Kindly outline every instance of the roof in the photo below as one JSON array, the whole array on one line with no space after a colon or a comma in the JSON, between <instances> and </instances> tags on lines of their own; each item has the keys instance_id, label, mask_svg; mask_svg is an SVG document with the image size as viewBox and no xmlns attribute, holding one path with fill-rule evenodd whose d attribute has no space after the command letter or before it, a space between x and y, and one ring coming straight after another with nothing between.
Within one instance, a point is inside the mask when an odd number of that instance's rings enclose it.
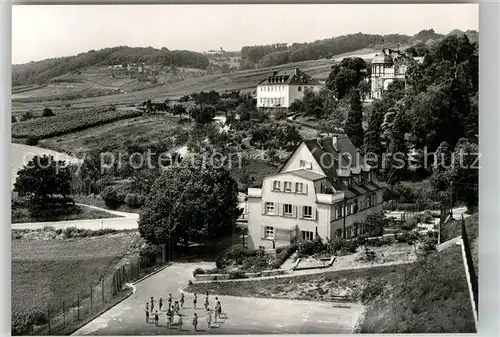
<instances>
[{"instance_id":1,"label":"roof","mask_svg":"<svg viewBox=\"0 0 500 337\"><path fill-rule=\"evenodd\" d=\"M391 57L384 52L381 53L383 54L376 54L372 61L370 62L373 64L382 64L391 63L393 62Z\"/></svg>"},{"instance_id":2,"label":"roof","mask_svg":"<svg viewBox=\"0 0 500 337\"><path fill-rule=\"evenodd\" d=\"M313 181L325 178L326 176L309 170L303 169L301 169L296 171L292 171L286 172L301 177Z\"/></svg>"},{"instance_id":3,"label":"roof","mask_svg":"<svg viewBox=\"0 0 500 337\"><path fill-rule=\"evenodd\" d=\"M353 196L360 195L385 187L385 183L381 182L372 171L372 181L359 185L352 179L350 187L345 184L343 180L337 178L347 178L360 173L369 171L369 166L365 164L363 158L347 136L344 134L337 135L323 138L304 140L303 142L309 150L318 164L321 166L327 178L335 189L339 191L346 191L346 197L349 198ZM320 177L321 175L310 171L306 173L297 173L304 170L292 171L287 173L302 174L308 174L312 181L315 176ZM283 168L293 155L293 152L280 169Z\"/></svg>"},{"instance_id":4,"label":"roof","mask_svg":"<svg viewBox=\"0 0 500 337\"><path fill-rule=\"evenodd\" d=\"M308 75L297 68L293 69L287 69L273 72L264 80L259 83L259 85L322 85L319 81Z\"/></svg>"}]
</instances>

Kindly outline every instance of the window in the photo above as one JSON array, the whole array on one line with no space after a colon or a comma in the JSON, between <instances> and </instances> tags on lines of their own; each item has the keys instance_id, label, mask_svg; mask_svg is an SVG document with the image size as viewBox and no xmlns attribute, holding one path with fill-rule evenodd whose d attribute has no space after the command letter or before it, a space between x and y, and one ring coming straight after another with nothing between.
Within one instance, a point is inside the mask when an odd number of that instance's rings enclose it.
<instances>
[{"instance_id":1,"label":"window","mask_svg":"<svg viewBox=\"0 0 500 337\"><path fill-rule=\"evenodd\" d=\"M340 204L336 206L336 217L337 219L342 217L342 207L344 207Z\"/></svg>"},{"instance_id":2,"label":"window","mask_svg":"<svg viewBox=\"0 0 500 337\"><path fill-rule=\"evenodd\" d=\"M274 228L269 226L266 226L265 229L265 238L268 239L274 239Z\"/></svg>"},{"instance_id":3,"label":"window","mask_svg":"<svg viewBox=\"0 0 500 337\"><path fill-rule=\"evenodd\" d=\"M294 207L290 204L284 204L283 207L283 214L286 216L292 216L292 207Z\"/></svg>"},{"instance_id":4,"label":"window","mask_svg":"<svg viewBox=\"0 0 500 337\"><path fill-rule=\"evenodd\" d=\"M303 217L306 219L312 219L312 207L310 206L303 206Z\"/></svg>"},{"instance_id":5,"label":"window","mask_svg":"<svg viewBox=\"0 0 500 337\"><path fill-rule=\"evenodd\" d=\"M304 188L303 183L296 183L296 192L299 193L304 193Z\"/></svg>"},{"instance_id":6,"label":"window","mask_svg":"<svg viewBox=\"0 0 500 337\"><path fill-rule=\"evenodd\" d=\"M301 231L301 235L303 240L313 240L314 238L314 233L311 231Z\"/></svg>"},{"instance_id":7,"label":"window","mask_svg":"<svg viewBox=\"0 0 500 337\"><path fill-rule=\"evenodd\" d=\"M366 207L369 208L371 207L371 200L370 196L369 196L365 198L366 200Z\"/></svg>"},{"instance_id":8,"label":"window","mask_svg":"<svg viewBox=\"0 0 500 337\"><path fill-rule=\"evenodd\" d=\"M301 168L312 169L312 163L308 161L302 160L300 160L300 166Z\"/></svg>"},{"instance_id":9,"label":"window","mask_svg":"<svg viewBox=\"0 0 500 337\"><path fill-rule=\"evenodd\" d=\"M298 86L298 90L299 92L302 91L302 87L300 86Z\"/></svg>"},{"instance_id":10,"label":"window","mask_svg":"<svg viewBox=\"0 0 500 337\"><path fill-rule=\"evenodd\" d=\"M290 182L284 182L284 188L285 192L291 192L292 190L292 183Z\"/></svg>"},{"instance_id":11,"label":"window","mask_svg":"<svg viewBox=\"0 0 500 337\"><path fill-rule=\"evenodd\" d=\"M272 215L276 214L275 213L274 203L270 202L266 202L266 206L265 211L266 209L266 214Z\"/></svg>"},{"instance_id":12,"label":"window","mask_svg":"<svg viewBox=\"0 0 500 337\"><path fill-rule=\"evenodd\" d=\"M278 191L280 190L280 181L274 181L273 184L273 190Z\"/></svg>"},{"instance_id":13,"label":"window","mask_svg":"<svg viewBox=\"0 0 500 337\"><path fill-rule=\"evenodd\" d=\"M347 204L346 210L346 214L347 216L351 214L351 204Z\"/></svg>"},{"instance_id":14,"label":"window","mask_svg":"<svg viewBox=\"0 0 500 337\"><path fill-rule=\"evenodd\" d=\"M340 228L336 230L336 236L338 237L342 237L342 228L341 230Z\"/></svg>"}]
</instances>

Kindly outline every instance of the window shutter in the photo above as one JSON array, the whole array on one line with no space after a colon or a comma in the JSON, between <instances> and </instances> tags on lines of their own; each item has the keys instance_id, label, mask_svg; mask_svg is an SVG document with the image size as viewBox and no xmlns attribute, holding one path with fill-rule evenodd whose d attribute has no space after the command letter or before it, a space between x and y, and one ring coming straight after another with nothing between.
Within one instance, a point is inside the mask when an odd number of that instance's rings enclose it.
<instances>
[{"instance_id":1,"label":"window shutter","mask_svg":"<svg viewBox=\"0 0 500 337\"><path fill-rule=\"evenodd\" d=\"M284 204L282 203L278 203L278 212L279 216L283 216L284 214Z\"/></svg>"},{"instance_id":2,"label":"window shutter","mask_svg":"<svg viewBox=\"0 0 500 337\"><path fill-rule=\"evenodd\" d=\"M300 220L301 219L303 218L303 206L298 206L299 216L298 214Z\"/></svg>"},{"instance_id":3,"label":"window shutter","mask_svg":"<svg viewBox=\"0 0 500 337\"><path fill-rule=\"evenodd\" d=\"M294 205L292 207L292 215L295 219L297 216L297 207L298 206Z\"/></svg>"},{"instance_id":4,"label":"window shutter","mask_svg":"<svg viewBox=\"0 0 500 337\"><path fill-rule=\"evenodd\" d=\"M265 214L266 212L266 204L263 200L261 203L261 210L262 214Z\"/></svg>"},{"instance_id":5,"label":"window shutter","mask_svg":"<svg viewBox=\"0 0 500 337\"><path fill-rule=\"evenodd\" d=\"M308 184L304 184L303 190L305 195L306 193L307 195L308 188Z\"/></svg>"},{"instance_id":6,"label":"window shutter","mask_svg":"<svg viewBox=\"0 0 500 337\"><path fill-rule=\"evenodd\" d=\"M318 212L317 208L313 208L312 215L314 220L317 220L318 218Z\"/></svg>"},{"instance_id":7,"label":"window shutter","mask_svg":"<svg viewBox=\"0 0 500 337\"><path fill-rule=\"evenodd\" d=\"M292 181L291 186L291 192L294 193L296 192L296 183L293 183Z\"/></svg>"},{"instance_id":8,"label":"window shutter","mask_svg":"<svg viewBox=\"0 0 500 337\"><path fill-rule=\"evenodd\" d=\"M265 226L261 226L261 239L265 239Z\"/></svg>"}]
</instances>

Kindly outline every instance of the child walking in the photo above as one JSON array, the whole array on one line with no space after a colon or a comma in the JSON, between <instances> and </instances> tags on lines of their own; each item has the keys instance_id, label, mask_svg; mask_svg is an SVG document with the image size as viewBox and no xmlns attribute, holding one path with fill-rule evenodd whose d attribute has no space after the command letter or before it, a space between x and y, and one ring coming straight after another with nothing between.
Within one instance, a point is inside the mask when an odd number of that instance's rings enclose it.
<instances>
[{"instance_id":1,"label":"child walking","mask_svg":"<svg viewBox=\"0 0 500 337\"><path fill-rule=\"evenodd\" d=\"M154 319L156 328L158 325L159 317L158 310L156 310L155 312Z\"/></svg>"},{"instance_id":2,"label":"child walking","mask_svg":"<svg viewBox=\"0 0 500 337\"><path fill-rule=\"evenodd\" d=\"M184 293L181 293L180 304L180 305L183 310L184 300Z\"/></svg>"},{"instance_id":3,"label":"child walking","mask_svg":"<svg viewBox=\"0 0 500 337\"><path fill-rule=\"evenodd\" d=\"M162 297L160 297L159 300L159 310L161 311L162 310L163 302Z\"/></svg>"},{"instance_id":4,"label":"child walking","mask_svg":"<svg viewBox=\"0 0 500 337\"><path fill-rule=\"evenodd\" d=\"M172 296L173 295L169 294L168 301L169 309L172 305Z\"/></svg>"},{"instance_id":5,"label":"child walking","mask_svg":"<svg viewBox=\"0 0 500 337\"><path fill-rule=\"evenodd\" d=\"M206 313L207 321L208 328L211 328L211 324L212 318L211 314L210 309L207 309L207 315Z\"/></svg>"},{"instance_id":6,"label":"child walking","mask_svg":"<svg viewBox=\"0 0 500 337\"><path fill-rule=\"evenodd\" d=\"M183 323L182 316L179 315L178 318L178 331L181 331Z\"/></svg>"},{"instance_id":7,"label":"child walking","mask_svg":"<svg viewBox=\"0 0 500 337\"><path fill-rule=\"evenodd\" d=\"M151 308L152 313L154 309L154 299L152 296L150 300L151 302L151 307L150 305Z\"/></svg>"},{"instance_id":8,"label":"child walking","mask_svg":"<svg viewBox=\"0 0 500 337\"><path fill-rule=\"evenodd\" d=\"M145 312L146 319L146 323L149 323L149 303L146 303Z\"/></svg>"},{"instance_id":9,"label":"child walking","mask_svg":"<svg viewBox=\"0 0 500 337\"><path fill-rule=\"evenodd\" d=\"M198 320L197 313L194 313L193 319L192 322L193 326L195 331L197 331Z\"/></svg>"},{"instance_id":10,"label":"child walking","mask_svg":"<svg viewBox=\"0 0 500 337\"><path fill-rule=\"evenodd\" d=\"M197 299L197 295L195 292L193 302L193 308L196 309Z\"/></svg>"}]
</instances>

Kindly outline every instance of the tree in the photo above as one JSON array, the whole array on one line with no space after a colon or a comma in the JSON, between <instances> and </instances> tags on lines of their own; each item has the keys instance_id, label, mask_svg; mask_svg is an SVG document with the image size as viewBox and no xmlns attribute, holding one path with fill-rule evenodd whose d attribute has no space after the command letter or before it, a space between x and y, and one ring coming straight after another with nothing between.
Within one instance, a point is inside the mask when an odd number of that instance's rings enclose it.
<instances>
[{"instance_id":1,"label":"tree","mask_svg":"<svg viewBox=\"0 0 500 337\"><path fill-rule=\"evenodd\" d=\"M46 107L43 109L42 116L43 117L51 117L55 115L50 108Z\"/></svg>"},{"instance_id":2,"label":"tree","mask_svg":"<svg viewBox=\"0 0 500 337\"><path fill-rule=\"evenodd\" d=\"M454 195L457 200L464 201L469 211L476 211L478 204L478 193L479 153L477 144L471 142L464 138L463 138L458 141L453 154L451 170L453 185L453 191Z\"/></svg>"},{"instance_id":3,"label":"tree","mask_svg":"<svg viewBox=\"0 0 500 337\"><path fill-rule=\"evenodd\" d=\"M11 123L16 123L17 121L16 117L13 115L11 117Z\"/></svg>"},{"instance_id":4,"label":"tree","mask_svg":"<svg viewBox=\"0 0 500 337\"><path fill-rule=\"evenodd\" d=\"M349 113L344 128L345 132L350 139L354 146L358 149L362 147L363 143L363 139L362 114L362 107L359 93L357 90L353 90L351 96L351 104Z\"/></svg>"},{"instance_id":5,"label":"tree","mask_svg":"<svg viewBox=\"0 0 500 337\"><path fill-rule=\"evenodd\" d=\"M439 201L447 201L449 197L450 187L451 189L452 171L451 173L452 155L451 150L449 146L446 142L442 142L437 149L435 155L432 171L432 176L430 177L430 181L434 192L438 197Z\"/></svg>"},{"instance_id":6,"label":"tree","mask_svg":"<svg viewBox=\"0 0 500 337\"><path fill-rule=\"evenodd\" d=\"M372 110L368 118L368 125L365 133L364 142L364 146L365 154L371 153L379 157L384 153L383 149L381 137L382 130L382 126L384 119L384 115L383 106L380 101L375 101L372 106ZM380 162L375 163L371 162L366 163L372 165L380 165Z\"/></svg>"},{"instance_id":7,"label":"tree","mask_svg":"<svg viewBox=\"0 0 500 337\"><path fill-rule=\"evenodd\" d=\"M233 232L237 218L242 213L238 208L237 185L225 168L217 168L213 165L204 166L199 162L194 165L169 166L154 183L139 217L139 232L146 241L153 244L169 244L175 250L180 245L186 247L191 243L206 243L220 239Z\"/></svg>"},{"instance_id":8,"label":"tree","mask_svg":"<svg viewBox=\"0 0 500 337\"><path fill-rule=\"evenodd\" d=\"M336 98L341 99L350 94L352 90L357 88L366 75L364 71L367 67L366 62L361 58L344 58L340 63L333 66L332 70L327 79L326 83L326 87L336 93Z\"/></svg>"},{"instance_id":9,"label":"tree","mask_svg":"<svg viewBox=\"0 0 500 337\"><path fill-rule=\"evenodd\" d=\"M30 111L26 111L21 117L21 121L26 121L34 118L33 113Z\"/></svg>"},{"instance_id":10,"label":"tree","mask_svg":"<svg viewBox=\"0 0 500 337\"><path fill-rule=\"evenodd\" d=\"M179 116L181 121L182 121L182 117L183 115L187 115L187 111L184 105L178 104L176 104L173 106L172 113L174 116Z\"/></svg>"},{"instance_id":11,"label":"tree","mask_svg":"<svg viewBox=\"0 0 500 337\"><path fill-rule=\"evenodd\" d=\"M212 106L207 106L203 108L194 106L196 107L191 108L189 112L190 117L197 123L200 124L204 124L212 122L215 116L215 110Z\"/></svg>"},{"instance_id":12,"label":"tree","mask_svg":"<svg viewBox=\"0 0 500 337\"><path fill-rule=\"evenodd\" d=\"M29 204L29 208L32 213L55 206L65 205L74 201L69 197L71 190L71 174L69 169L64 161L57 161L51 156L41 156L43 157L36 156L26 165L19 171L14 186L14 191L18 193L20 197L26 198Z\"/></svg>"}]
</instances>

